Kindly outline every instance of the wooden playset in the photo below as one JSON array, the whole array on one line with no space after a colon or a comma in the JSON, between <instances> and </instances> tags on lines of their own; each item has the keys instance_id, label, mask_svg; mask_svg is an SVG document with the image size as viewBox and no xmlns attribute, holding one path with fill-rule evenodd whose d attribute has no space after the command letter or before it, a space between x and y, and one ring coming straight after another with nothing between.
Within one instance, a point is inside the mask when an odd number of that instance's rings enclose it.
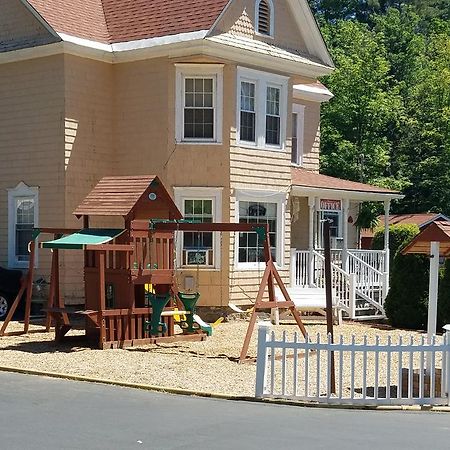
<instances>
[{"instance_id":1,"label":"wooden playset","mask_svg":"<svg viewBox=\"0 0 450 450\"><path fill-rule=\"evenodd\" d=\"M245 360L258 311L277 307L290 309L302 333L307 335L302 321L276 269L271 256L268 225L264 224L230 223L187 223L157 176L130 176L126 177L104 177L73 213L83 220L83 229L58 229L42 228L36 230L35 239L40 234L53 234L53 240L40 242L39 247L52 250L52 265L49 296L45 310L47 314L45 328L48 332L53 322L55 329L55 340L60 341L72 327L71 320L73 316L84 318L86 337L97 340L99 348L110 348L177 340L204 340L212 329L195 315L199 292L180 292L177 285L175 255L175 232L181 231L212 232L255 232L264 244L265 268L240 357L240 361ZM84 310L76 310L66 306L60 293L59 254L60 250L83 250L84 256L85 305ZM24 332L28 332L35 251L35 240L30 243L30 262L28 274L23 281L21 291L15 301L0 331L0 336L6 334L5 330L23 293L27 289ZM89 228L90 216L119 217L123 219L123 228ZM284 302L275 296L274 289L275 282L284 296ZM175 334L175 319L183 332ZM269 301L262 300L267 286Z\"/></svg>"}]
</instances>

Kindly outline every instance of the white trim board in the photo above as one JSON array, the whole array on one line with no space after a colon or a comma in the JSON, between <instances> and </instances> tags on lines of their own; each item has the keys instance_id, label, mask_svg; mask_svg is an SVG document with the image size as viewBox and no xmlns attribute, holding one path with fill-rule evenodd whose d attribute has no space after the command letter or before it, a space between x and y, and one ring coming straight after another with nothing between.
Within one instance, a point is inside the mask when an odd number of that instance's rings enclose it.
<instances>
[{"instance_id":1,"label":"white trim board","mask_svg":"<svg viewBox=\"0 0 450 450\"><path fill-rule=\"evenodd\" d=\"M300 186L293 185L291 188L291 195L301 197L324 197L332 199L344 199L364 201L383 201L395 199L402 199L404 195L392 193L369 192L363 191L347 190L343 189L323 188Z\"/></svg>"}]
</instances>

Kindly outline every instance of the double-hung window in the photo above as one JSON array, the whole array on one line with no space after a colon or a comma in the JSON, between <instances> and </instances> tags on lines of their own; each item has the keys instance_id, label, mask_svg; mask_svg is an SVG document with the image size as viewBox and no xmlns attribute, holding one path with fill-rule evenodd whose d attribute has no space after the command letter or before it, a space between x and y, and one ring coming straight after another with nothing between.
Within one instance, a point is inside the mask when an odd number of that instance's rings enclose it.
<instances>
[{"instance_id":1,"label":"double-hung window","mask_svg":"<svg viewBox=\"0 0 450 450\"><path fill-rule=\"evenodd\" d=\"M183 232L183 266L192 265L213 266L213 232ZM213 223L213 199L192 199L184 198L184 218L189 221L196 223Z\"/></svg>"},{"instance_id":2,"label":"double-hung window","mask_svg":"<svg viewBox=\"0 0 450 450\"><path fill-rule=\"evenodd\" d=\"M281 267L283 264L283 256L284 237L283 220L286 198L286 194L275 192L245 191L238 190L236 194L237 203L236 208L237 221L240 223L260 223L268 225L272 259ZM256 268L265 261L264 254L264 240L255 232L240 232L236 244L236 263L238 268Z\"/></svg>"},{"instance_id":3,"label":"double-hung window","mask_svg":"<svg viewBox=\"0 0 450 450\"><path fill-rule=\"evenodd\" d=\"M212 64L176 64L176 140L180 143L220 143L222 139L222 124L223 84L222 65Z\"/></svg>"},{"instance_id":4,"label":"double-hung window","mask_svg":"<svg viewBox=\"0 0 450 450\"><path fill-rule=\"evenodd\" d=\"M177 236L177 262L178 266L187 267L191 266L209 268L220 268L220 234L211 232L185 231L187 232L179 232ZM175 201L183 215L184 219L196 223L209 223L221 221L222 192L222 188L175 187Z\"/></svg>"},{"instance_id":5,"label":"double-hung window","mask_svg":"<svg viewBox=\"0 0 450 450\"><path fill-rule=\"evenodd\" d=\"M238 126L238 145L269 149L283 149L286 135L287 97L288 78L268 73L239 67L238 72L238 114L237 118Z\"/></svg>"},{"instance_id":6,"label":"double-hung window","mask_svg":"<svg viewBox=\"0 0 450 450\"><path fill-rule=\"evenodd\" d=\"M8 189L8 263L10 267L15 267L19 268L28 266L29 259L28 244L32 240L33 232L33 228L37 226L38 216L38 188L28 186L22 182L13 189Z\"/></svg>"}]
</instances>

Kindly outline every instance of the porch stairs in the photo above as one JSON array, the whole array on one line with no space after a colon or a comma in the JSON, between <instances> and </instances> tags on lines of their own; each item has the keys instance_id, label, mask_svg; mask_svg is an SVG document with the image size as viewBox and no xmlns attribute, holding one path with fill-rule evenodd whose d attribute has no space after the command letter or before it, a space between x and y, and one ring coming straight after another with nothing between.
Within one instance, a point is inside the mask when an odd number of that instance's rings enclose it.
<instances>
[{"instance_id":1,"label":"porch stairs","mask_svg":"<svg viewBox=\"0 0 450 450\"><path fill-rule=\"evenodd\" d=\"M380 319L385 317L383 305L388 289L388 274L385 270L385 252L381 251L349 250L332 250L332 282L337 301L344 312L344 316L354 320L367 320ZM293 249L291 257L291 286L296 287L325 287L324 253L320 251L297 250Z\"/></svg>"}]
</instances>

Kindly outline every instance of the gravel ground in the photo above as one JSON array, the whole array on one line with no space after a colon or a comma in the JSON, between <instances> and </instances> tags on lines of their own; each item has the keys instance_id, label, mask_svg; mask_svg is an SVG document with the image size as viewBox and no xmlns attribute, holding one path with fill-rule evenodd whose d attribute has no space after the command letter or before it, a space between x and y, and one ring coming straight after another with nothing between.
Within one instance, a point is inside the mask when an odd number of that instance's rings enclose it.
<instances>
[{"instance_id":1,"label":"gravel ground","mask_svg":"<svg viewBox=\"0 0 450 450\"><path fill-rule=\"evenodd\" d=\"M173 388L181 388L206 392L215 392L233 395L254 395L254 388L256 367L254 363L237 364L236 360L239 355L247 327L247 321L234 321L220 324L214 331L214 335L203 342L185 342L157 345L151 345L122 349L100 350L65 344L56 345L53 341L53 333L35 333L24 336L4 337L0 339L0 365L29 369L48 371L136 383L140 383ZM335 326L335 336L342 335L347 342L355 335L355 342L363 342L363 336L367 334L369 342L375 342L375 335L380 336L382 342L386 342L389 336L396 343L399 336L413 336L416 343L420 338L420 333L391 329L387 326L345 322L342 326ZM315 336L318 332L323 340L326 335L326 325L322 322L306 322L304 322L310 335ZM297 329L294 324L273 327L278 337L286 330L288 336L292 336ZM249 356L256 357L256 339L257 331L255 330L249 349ZM344 390L349 373L348 354L344 359ZM378 372L386 371L386 358L380 358ZM19 330L23 325L13 321L7 331ZM374 375L374 361L368 360L367 373ZM316 371L316 361L310 356L312 374ZM321 357L321 372L326 368L326 360ZM300 360L299 374L304 373L303 360ZM362 363L357 363L357 370L362 371ZM276 372L281 371L281 364L276 364ZM80 333L74 330L68 335Z\"/></svg>"}]
</instances>

